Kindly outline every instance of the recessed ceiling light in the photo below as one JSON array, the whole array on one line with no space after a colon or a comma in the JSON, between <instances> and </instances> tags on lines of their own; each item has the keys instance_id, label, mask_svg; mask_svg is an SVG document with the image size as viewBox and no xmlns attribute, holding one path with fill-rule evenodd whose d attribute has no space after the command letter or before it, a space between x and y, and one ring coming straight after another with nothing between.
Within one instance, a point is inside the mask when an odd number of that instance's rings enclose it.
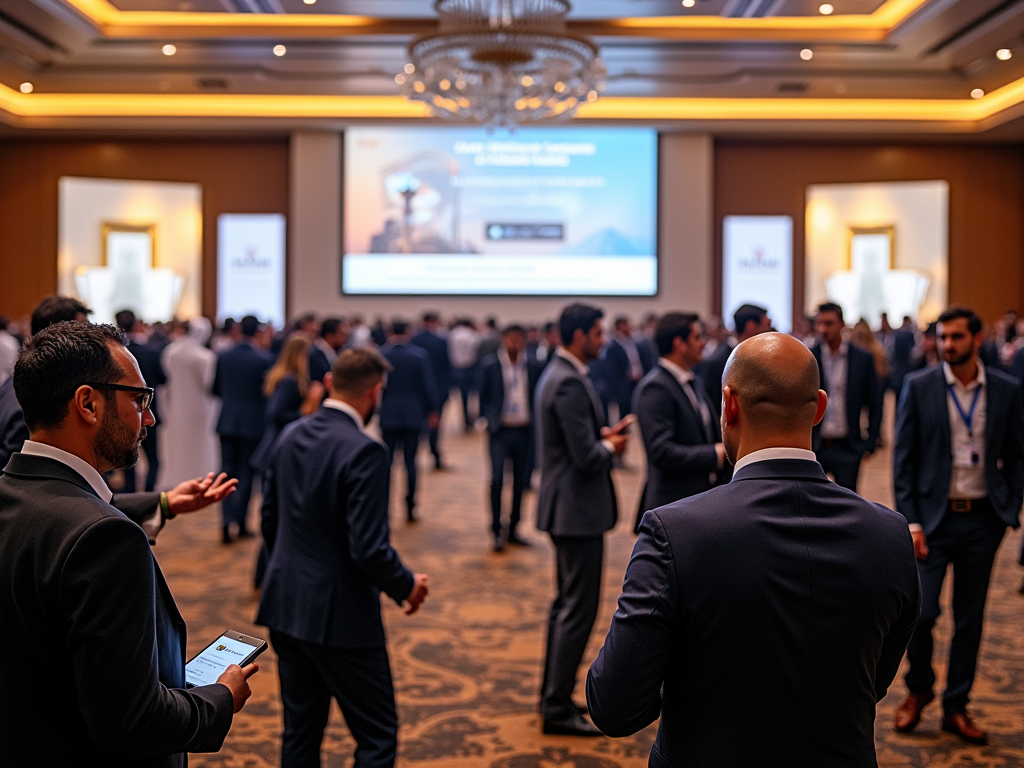
<instances>
[{"instance_id":1,"label":"recessed ceiling light","mask_svg":"<svg viewBox=\"0 0 1024 768\"><path fill-rule=\"evenodd\" d=\"M163 54L167 56L174 56L177 50L175 45L171 44L166 44L161 48Z\"/></svg>"},{"instance_id":2,"label":"recessed ceiling light","mask_svg":"<svg viewBox=\"0 0 1024 768\"><path fill-rule=\"evenodd\" d=\"M305 4L310 5L315 4L316 2L316 0L303 0Z\"/></svg>"},{"instance_id":3,"label":"recessed ceiling light","mask_svg":"<svg viewBox=\"0 0 1024 768\"><path fill-rule=\"evenodd\" d=\"M814 54L811 49L802 49L799 54L800 58L805 61L809 61L813 58Z\"/></svg>"},{"instance_id":4,"label":"recessed ceiling light","mask_svg":"<svg viewBox=\"0 0 1024 768\"><path fill-rule=\"evenodd\" d=\"M274 46L273 51L274 55L279 57L283 57L287 51L286 46L282 45L283 44L279 44Z\"/></svg>"},{"instance_id":5,"label":"recessed ceiling light","mask_svg":"<svg viewBox=\"0 0 1024 768\"><path fill-rule=\"evenodd\" d=\"M695 6L696 0L682 0L682 6L686 8L691 8Z\"/></svg>"},{"instance_id":6,"label":"recessed ceiling light","mask_svg":"<svg viewBox=\"0 0 1024 768\"><path fill-rule=\"evenodd\" d=\"M825 3L819 6L819 12L823 15L831 15L834 11L834 6L829 3Z\"/></svg>"},{"instance_id":7,"label":"recessed ceiling light","mask_svg":"<svg viewBox=\"0 0 1024 768\"><path fill-rule=\"evenodd\" d=\"M19 87L20 92L24 94L30 94L34 89L34 85L30 82L22 82Z\"/></svg>"},{"instance_id":8,"label":"recessed ceiling light","mask_svg":"<svg viewBox=\"0 0 1024 768\"><path fill-rule=\"evenodd\" d=\"M1013 54L1011 50L1007 48L1003 48L996 51L996 56L999 60L1004 61L1008 60L1012 58Z\"/></svg>"},{"instance_id":9,"label":"recessed ceiling light","mask_svg":"<svg viewBox=\"0 0 1024 768\"><path fill-rule=\"evenodd\" d=\"M980 89L981 88L977 88L972 90L970 94L973 99L981 99L985 94L984 90Z\"/></svg>"}]
</instances>

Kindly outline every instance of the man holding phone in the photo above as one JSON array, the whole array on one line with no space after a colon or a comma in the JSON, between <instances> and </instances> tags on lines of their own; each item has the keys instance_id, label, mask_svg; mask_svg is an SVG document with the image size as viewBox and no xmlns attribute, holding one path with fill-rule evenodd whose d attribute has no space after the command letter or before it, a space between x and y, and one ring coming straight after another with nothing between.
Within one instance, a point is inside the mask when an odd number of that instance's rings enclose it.
<instances>
[{"instance_id":1,"label":"man holding phone","mask_svg":"<svg viewBox=\"0 0 1024 768\"><path fill-rule=\"evenodd\" d=\"M31 438L11 457L0 480L0 642L0 755L5 766L31 768L42 765L180 767L186 764L185 753L218 751L237 713L251 693L247 681L258 667L230 665L214 684L185 690L185 626L141 528L108 503L111 497L101 473L134 465L147 427L153 423L152 395L126 346L126 338L114 327L62 321L35 335L16 364L13 383Z\"/></svg>"}]
</instances>

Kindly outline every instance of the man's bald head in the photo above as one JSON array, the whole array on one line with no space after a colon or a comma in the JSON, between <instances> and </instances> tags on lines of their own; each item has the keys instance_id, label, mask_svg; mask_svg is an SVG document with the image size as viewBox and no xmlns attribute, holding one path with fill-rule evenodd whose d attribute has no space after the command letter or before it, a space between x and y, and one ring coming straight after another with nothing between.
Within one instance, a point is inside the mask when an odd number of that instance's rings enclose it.
<instances>
[{"instance_id":1,"label":"man's bald head","mask_svg":"<svg viewBox=\"0 0 1024 768\"><path fill-rule=\"evenodd\" d=\"M728 360L723 377L723 387L728 387L737 399L749 428L763 435L788 434L805 430L809 434L814 421L818 404L819 372L815 358L801 342L789 335L772 332L752 337L737 346Z\"/></svg>"}]
</instances>

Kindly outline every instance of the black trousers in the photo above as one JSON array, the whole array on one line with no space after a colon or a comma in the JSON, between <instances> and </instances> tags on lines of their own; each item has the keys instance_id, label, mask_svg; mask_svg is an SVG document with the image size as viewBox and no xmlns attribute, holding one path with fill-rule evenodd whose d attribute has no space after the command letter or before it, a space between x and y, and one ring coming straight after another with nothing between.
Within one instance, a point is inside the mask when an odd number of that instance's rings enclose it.
<instances>
[{"instance_id":1,"label":"black trousers","mask_svg":"<svg viewBox=\"0 0 1024 768\"><path fill-rule=\"evenodd\" d=\"M997 517L987 502L972 502L973 511L966 513L947 512L939 527L927 540L929 556L918 563L922 593L922 613L908 649L909 669L904 680L911 693L930 694L937 678L932 666L933 644L932 630L941 612L939 602L943 582L949 565L953 567L952 604L954 631L950 646L946 687L943 697L943 711L949 715L963 712L967 706L975 675L977 658L981 640L986 599L994 559L1006 528L1005 523Z\"/></svg>"},{"instance_id":2,"label":"black trousers","mask_svg":"<svg viewBox=\"0 0 1024 768\"><path fill-rule=\"evenodd\" d=\"M439 443L440 419L439 417L438 426L432 428L428 426L426 427L428 435L428 444L431 452L435 459L436 463L441 464L441 457ZM443 415L443 410L448 398L447 393L443 393L445 398L439 404L437 410L439 416Z\"/></svg>"},{"instance_id":3,"label":"black trousers","mask_svg":"<svg viewBox=\"0 0 1024 768\"><path fill-rule=\"evenodd\" d=\"M154 490L159 469L159 461L157 449L157 424L147 428L147 434L141 445L143 451L146 457L148 466L145 482L145 491L150 493ZM128 493L135 493L137 488L136 475L136 466L124 468L124 484L121 492Z\"/></svg>"},{"instance_id":4,"label":"black trousers","mask_svg":"<svg viewBox=\"0 0 1024 768\"><path fill-rule=\"evenodd\" d=\"M245 527L245 521L250 502L255 471L250 462L260 441L251 439L220 436L222 457L221 471L227 474L229 478L238 478L239 483L236 491L225 498L221 503L223 525L237 523L240 528Z\"/></svg>"},{"instance_id":5,"label":"black trousers","mask_svg":"<svg viewBox=\"0 0 1024 768\"><path fill-rule=\"evenodd\" d=\"M321 768L320 752L323 736L329 717L331 697L336 700L356 744L354 768L388 768L395 764L398 724L391 672L386 648L360 649L340 649L305 642L271 630L271 642L277 654L284 722L281 768Z\"/></svg>"},{"instance_id":6,"label":"black trousers","mask_svg":"<svg viewBox=\"0 0 1024 768\"><path fill-rule=\"evenodd\" d=\"M572 699L579 667L598 612L603 564L603 536L581 538L552 536L556 549L557 592L549 614L544 674L541 693L541 715L546 720L565 720L574 713L574 705Z\"/></svg>"},{"instance_id":7,"label":"black trousers","mask_svg":"<svg viewBox=\"0 0 1024 768\"><path fill-rule=\"evenodd\" d=\"M479 366L472 366L464 368L453 368L453 382L460 392L464 419L464 426L467 431L471 429L476 419L471 417L469 409L469 396L471 392L475 392L479 390L478 377Z\"/></svg>"},{"instance_id":8,"label":"black trousers","mask_svg":"<svg viewBox=\"0 0 1024 768\"><path fill-rule=\"evenodd\" d=\"M501 517L502 497L506 463L511 462L512 478L512 501L509 522L509 533L514 532L520 522L523 491L527 483L527 473L531 454L532 430L527 426L522 427L500 427L497 431L490 434L489 446L491 463L491 474L490 497L492 521L492 530L495 536L499 536L502 531Z\"/></svg>"},{"instance_id":9,"label":"black trousers","mask_svg":"<svg viewBox=\"0 0 1024 768\"><path fill-rule=\"evenodd\" d=\"M421 437L421 431L418 427L413 429L382 429L382 436L392 458L392 463L396 457L396 449L401 446L407 477L407 488L406 499L407 507L411 509L415 504L415 499L417 478L416 455L418 451Z\"/></svg>"},{"instance_id":10,"label":"black trousers","mask_svg":"<svg viewBox=\"0 0 1024 768\"><path fill-rule=\"evenodd\" d=\"M836 483L840 486L856 492L862 456L850 443L848 439L843 439L832 441L825 439L817 452L817 458L825 472L832 473Z\"/></svg>"}]
</instances>

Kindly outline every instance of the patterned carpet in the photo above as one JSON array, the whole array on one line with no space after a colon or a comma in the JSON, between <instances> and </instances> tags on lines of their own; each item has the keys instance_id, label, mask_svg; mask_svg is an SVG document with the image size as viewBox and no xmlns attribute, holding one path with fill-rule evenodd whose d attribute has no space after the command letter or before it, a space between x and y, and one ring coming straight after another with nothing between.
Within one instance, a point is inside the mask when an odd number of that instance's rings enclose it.
<instances>
[{"instance_id":1,"label":"patterned carpet","mask_svg":"<svg viewBox=\"0 0 1024 768\"><path fill-rule=\"evenodd\" d=\"M411 568L431 574L431 594L420 613L408 618L389 600L383 604L401 723L399 764L427 768L635 768L646 765L656 726L627 739L552 737L541 735L537 705L546 613L553 594L554 569L551 545L527 524L535 546L492 553L489 546L485 436L448 426L443 444L451 472L422 471L419 524L407 525L399 501L392 506L393 543ZM1016 593L1022 574L1015 561L1021 537L1014 531L1004 541L993 577L985 635L971 710L981 726L990 731L990 747L972 747L939 730L940 706L930 705L916 733L904 736L891 731L891 717L905 690L899 677L880 706L876 729L880 767L989 768L1024 765L1024 597ZM227 547L219 544L219 514L214 509L170 522L155 550L189 627L189 655L196 653L225 627L266 637L266 629L251 625L257 600L250 581L258 543L246 540ZM224 768L278 766L281 718L275 658L270 650L261 658L261 671L252 680L254 695L236 721L221 753L191 756L191 765ZM588 649L586 665L597 655L611 618L633 542L632 519L643 478L641 449L633 444L627 457L627 469L615 471L622 516L618 527L607 539L602 609ZM349 766L354 745L335 707L324 743L324 766ZM866 463L861 490L867 497L891 504L888 451ZM937 648L941 681L949 614L942 616ZM527 497L527 516L532 519L533 497ZM422 466L427 467L429 455L421 455ZM394 481L405 482L397 468Z\"/></svg>"}]
</instances>

